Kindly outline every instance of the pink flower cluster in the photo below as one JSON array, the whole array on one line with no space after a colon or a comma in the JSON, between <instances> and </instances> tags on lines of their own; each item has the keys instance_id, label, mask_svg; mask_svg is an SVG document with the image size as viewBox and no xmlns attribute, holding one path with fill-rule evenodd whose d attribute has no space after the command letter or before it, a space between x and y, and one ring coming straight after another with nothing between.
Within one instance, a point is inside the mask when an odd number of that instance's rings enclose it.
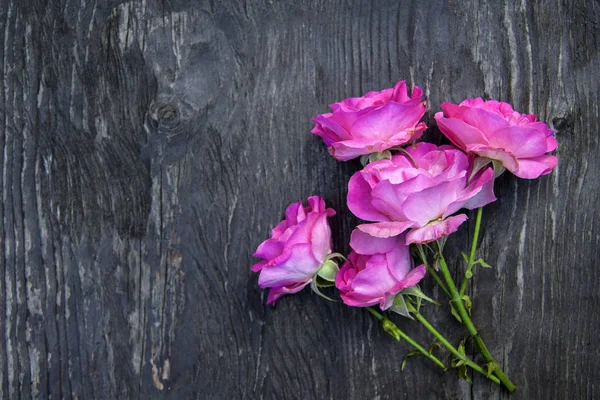
<instances>
[{"instance_id":1,"label":"pink flower cluster","mask_svg":"<svg viewBox=\"0 0 600 400\"><path fill-rule=\"evenodd\" d=\"M423 244L435 241L456 231L468 216L459 210L480 208L496 200L493 189L495 177L505 169L522 178L531 179L550 173L557 163L557 158L547 154L558 147L553 132L533 115L519 114L507 103L477 99L468 99L459 104L443 103L435 118L439 128L452 144L439 146L425 142L415 143L427 127L421 120L426 110L422 89L416 86L409 97L406 81L401 81L393 88L367 93L363 97L349 98L331 105L332 112L314 117L316 125L312 132L322 138L332 156L343 161L374 154L373 161L352 176L349 182L347 204L352 213L366 222L357 226L350 239L351 252L339 270L333 259L331 233L327 218L335 214L319 196L309 197L309 207L303 207L301 202L288 206L285 219L272 232L272 237L261 244L254 255L263 259L252 268L260 272L259 286L272 288L267 303L273 303L283 295L297 292L310 283L315 287L336 286L345 305L361 307L377 305L384 310L392 307L396 295L405 289L416 286L425 276L425 265L415 267L408 248L412 244Z\"/></svg>"}]
</instances>

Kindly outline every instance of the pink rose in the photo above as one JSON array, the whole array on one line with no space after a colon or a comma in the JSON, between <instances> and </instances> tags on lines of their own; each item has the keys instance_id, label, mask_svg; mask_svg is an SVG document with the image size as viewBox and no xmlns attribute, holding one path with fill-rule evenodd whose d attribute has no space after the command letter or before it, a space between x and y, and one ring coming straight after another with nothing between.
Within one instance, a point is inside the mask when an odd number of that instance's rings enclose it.
<instances>
[{"instance_id":1,"label":"pink rose","mask_svg":"<svg viewBox=\"0 0 600 400\"><path fill-rule=\"evenodd\" d=\"M405 234L388 238L375 238L355 228L352 235L350 244L353 250L337 275L335 284L340 291L343 302L349 306L364 307L379 304L382 311L390 308L393 304L395 295L405 288L415 286L425 275L425 266L421 265L413 269L413 261L410 255L409 246L405 244Z\"/></svg>"},{"instance_id":2,"label":"pink rose","mask_svg":"<svg viewBox=\"0 0 600 400\"><path fill-rule=\"evenodd\" d=\"M440 146L423 142L407 148L405 154L397 154L390 160L383 160L368 164L365 168L352 176L348 185L348 207L358 218L378 223L359 225L358 229L377 237L388 237L397 235L409 229L406 243L427 243L456 231L467 218L465 214L450 216L462 208L472 209L480 207L496 200L493 191L494 171L489 167L485 167L468 180L472 169L467 155L452 146Z\"/></svg>"},{"instance_id":3,"label":"pink rose","mask_svg":"<svg viewBox=\"0 0 600 400\"><path fill-rule=\"evenodd\" d=\"M334 112L319 115L312 120L317 124L311 132L321 137L326 144L331 155L339 160L345 161L363 155L377 152L381 152L394 146L399 146L419 138L426 127L425 123L418 123L426 110L426 105L422 98L422 88L415 86L411 97L408 96L406 81L400 81L393 89L389 88L379 92L369 92L362 97L351 98L329 105Z\"/></svg>"},{"instance_id":4,"label":"pink rose","mask_svg":"<svg viewBox=\"0 0 600 400\"><path fill-rule=\"evenodd\" d=\"M557 148L557 143L552 132L545 123L536 120L536 115L520 114L512 109L510 104L493 100L487 101L478 98L465 100L459 105L444 102L441 106L443 112L436 113L435 118L442 133L446 136L458 147L469 153L501 162L503 166L517 176L522 178L533 179L550 173L557 164L557 158L545 154Z\"/></svg>"},{"instance_id":5,"label":"pink rose","mask_svg":"<svg viewBox=\"0 0 600 400\"><path fill-rule=\"evenodd\" d=\"M332 244L331 231L327 218L335 215L335 210L326 207L324 200L318 196L313 196L308 198L309 207L303 207L302 202L289 204L285 214L286 218L277 225L271 232L271 238L260 244L253 256L265 259L252 266L252 270L260 273L258 282L260 287L264 288L271 287L267 303L274 304L282 295L296 293L310 283L332 250Z\"/></svg>"}]
</instances>

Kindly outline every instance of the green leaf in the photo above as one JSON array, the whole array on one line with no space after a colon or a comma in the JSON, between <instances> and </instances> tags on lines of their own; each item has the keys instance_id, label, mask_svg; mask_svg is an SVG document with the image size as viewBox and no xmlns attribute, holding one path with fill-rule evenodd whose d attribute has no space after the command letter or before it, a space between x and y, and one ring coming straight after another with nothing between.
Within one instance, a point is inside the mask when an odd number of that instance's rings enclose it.
<instances>
[{"instance_id":1,"label":"green leaf","mask_svg":"<svg viewBox=\"0 0 600 400\"><path fill-rule=\"evenodd\" d=\"M421 355L421 352L417 350L410 352L407 354L405 356L401 365L401 370L403 371L405 367L407 360L412 357L416 356Z\"/></svg>"},{"instance_id":2,"label":"green leaf","mask_svg":"<svg viewBox=\"0 0 600 400\"><path fill-rule=\"evenodd\" d=\"M363 167L365 167L369 162L369 155L367 154L360 156L360 162Z\"/></svg>"},{"instance_id":3,"label":"green leaf","mask_svg":"<svg viewBox=\"0 0 600 400\"><path fill-rule=\"evenodd\" d=\"M469 177L469 181L482 169L488 165L488 164L493 161L489 158L483 157L476 157L473 162L473 168L470 176Z\"/></svg>"},{"instance_id":4,"label":"green leaf","mask_svg":"<svg viewBox=\"0 0 600 400\"><path fill-rule=\"evenodd\" d=\"M389 150L385 150L382 152L378 152L372 153L365 155L360 156L360 161L363 166L365 166L369 163L374 162L385 159L391 160L392 156L391 152Z\"/></svg>"},{"instance_id":5,"label":"green leaf","mask_svg":"<svg viewBox=\"0 0 600 400\"><path fill-rule=\"evenodd\" d=\"M406 302L403 295L399 294L395 296L394 301L392 305L389 310L411 319L415 320L410 313L411 309L414 310L414 306Z\"/></svg>"},{"instance_id":6,"label":"green leaf","mask_svg":"<svg viewBox=\"0 0 600 400\"><path fill-rule=\"evenodd\" d=\"M487 371L487 375L485 375L489 378L493 373L496 368L499 367L498 363L494 361L491 361L491 362L484 364L484 367Z\"/></svg>"},{"instance_id":7,"label":"green leaf","mask_svg":"<svg viewBox=\"0 0 600 400\"><path fill-rule=\"evenodd\" d=\"M441 348L442 346L441 342L435 341L430 347L428 352L430 356L433 352L436 348Z\"/></svg>"},{"instance_id":8,"label":"green leaf","mask_svg":"<svg viewBox=\"0 0 600 400\"><path fill-rule=\"evenodd\" d=\"M439 305L439 303L431 298L425 295L417 284L414 286L406 288L399 292L399 294L403 295L412 296L416 298L418 302L417 305L418 303L417 311L419 308L420 304L420 300L422 299L429 302L434 304Z\"/></svg>"},{"instance_id":9,"label":"green leaf","mask_svg":"<svg viewBox=\"0 0 600 400\"><path fill-rule=\"evenodd\" d=\"M461 252L462 255L466 263L467 262L468 264L469 260L469 256L464 252Z\"/></svg>"},{"instance_id":10,"label":"green leaf","mask_svg":"<svg viewBox=\"0 0 600 400\"><path fill-rule=\"evenodd\" d=\"M326 261L329 260L337 259L344 262L347 261L346 257L340 253L330 253L325 259Z\"/></svg>"},{"instance_id":11,"label":"green leaf","mask_svg":"<svg viewBox=\"0 0 600 400\"><path fill-rule=\"evenodd\" d=\"M448 236L442 236L442 237L436 240L440 252L443 252L444 247L447 240Z\"/></svg>"},{"instance_id":12,"label":"green leaf","mask_svg":"<svg viewBox=\"0 0 600 400\"><path fill-rule=\"evenodd\" d=\"M471 315L472 302L469 296L468 295L464 295L463 294L462 299L465 305L465 307L469 315Z\"/></svg>"},{"instance_id":13,"label":"green leaf","mask_svg":"<svg viewBox=\"0 0 600 400\"><path fill-rule=\"evenodd\" d=\"M451 311L452 315L461 323L462 323L462 319L459 314L455 307L453 305L453 300L450 301Z\"/></svg>"},{"instance_id":14,"label":"green leaf","mask_svg":"<svg viewBox=\"0 0 600 400\"><path fill-rule=\"evenodd\" d=\"M473 274L471 270L469 269L468 268L465 272L465 278L468 280L472 278L473 276Z\"/></svg>"},{"instance_id":15,"label":"green leaf","mask_svg":"<svg viewBox=\"0 0 600 400\"><path fill-rule=\"evenodd\" d=\"M312 291L318 295L329 301L335 302L337 301L325 295L319 290L319 286L317 283L317 279L313 279L310 285Z\"/></svg>"},{"instance_id":16,"label":"green leaf","mask_svg":"<svg viewBox=\"0 0 600 400\"><path fill-rule=\"evenodd\" d=\"M407 356L405 356L401 365L401 371L404 371L405 366L408 359Z\"/></svg>"},{"instance_id":17,"label":"green leaf","mask_svg":"<svg viewBox=\"0 0 600 400\"><path fill-rule=\"evenodd\" d=\"M454 357L452 360L452 367L457 368L463 365L465 365L465 361L461 359Z\"/></svg>"},{"instance_id":18,"label":"green leaf","mask_svg":"<svg viewBox=\"0 0 600 400\"><path fill-rule=\"evenodd\" d=\"M458 353L464 357L462 358L454 356L451 363L454 368L458 368L458 373L460 378L464 379L471 383L471 381L467 373L467 364L464 358L466 358L466 352L465 350L467 337L465 337L460 343L457 348Z\"/></svg>"},{"instance_id":19,"label":"green leaf","mask_svg":"<svg viewBox=\"0 0 600 400\"><path fill-rule=\"evenodd\" d=\"M474 264L478 264L485 268L491 268L491 266L485 262L482 258L479 258L478 260L474 262Z\"/></svg>"},{"instance_id":20,"label":"green leaf","mask_svg":"<svg viewBox=\"0 0 600 400\"><path fill-rule=\"evenodd\" d=\"M329 282L318 276L315 277L316 283L316 285L320 288L324 288L336 286L334 282Z\"/></svg>"},{"instance_id":21,"label":"green leaf","mask_svg":"<svg viewBox=\"0 0 600 400\"><path fill-rule=\"evenodd\" d=\"M410 248L410 252L412 257L415 258L420 259L420 253L417 247L417 245L411 245Z\"/></svg>"},{"instance_id":22,"label":"green leaf","mask_svg":"<svg viewBox=\"0 0 600 400\"><path fill-rule=\"evenodd\" d=\"M325 280L329 282L334 282L339 269L338 265L331 259L327 259L322 265L321 268L317 271L317 275Z\"/></svg>"},{"instance_id":23,"label":"green leaf","mask_svg":"<svg viewBox=\"0 0 600 400\"><path fill-rule=\"evenodd\" d=\"M472 384L472 382L468 374L467 366L465 365L461 365L458 369L458 374L459 378L463 379Z\"/></svg>"},{"instance_id":24,"label":"green leaf","mask_svg":"<svg viewBox=\"0 0 600 400\"><path fill-rule=\"evenodd\" d=\"M436 250L429 244L425 243L427 244L422 244L422 246L430 251L430 252L434 254L434 257L437 253Z\"/></svg>"},{"instance_id":25,"label":"green leaf","mask_svg":"<svg viewBox=\"0 0 600 400\"><path fill-rule=\"evenodd\" d=\"M372 153L370 156L371 163L372 162L387 159L387 160L391 160L392 156L391 152L389 150L385 150L382 152Z\"/></svg>"},{"instance_id":26,"label":"green leaf","mask_svg":"<svg viewBox=\"0 0 600 400\"><path fill-rule=\"evenodd\" d=\"M505 169L501 161L497 160L492 160L493 166L495 173L495 178L498 178L505 170Z\"/></svg>"},{"instance_id":27,"label":"green leaf","mask_svg":"<svg viewBox=\"0 0 600 400\"><path fill-rule=\"evenodd\" d=\"M460 354L464 356L466 355L465 349L466 345L465 347L466 342L466 338L464 338L460 343L457 349Z\"/></svg>"},{"instance_id":28,"label":"green leaf","mask_svg":"<svg viewBox=\"0 0 600 400\"><path fill-rule=\"evenodd\" d=\"M395 339L400 342L401 340L401 335L400 331L394 323L389 320L389 319L385 318L382 323L384 331L385 331L389 334Z\"/></svg>"}]
</instances>

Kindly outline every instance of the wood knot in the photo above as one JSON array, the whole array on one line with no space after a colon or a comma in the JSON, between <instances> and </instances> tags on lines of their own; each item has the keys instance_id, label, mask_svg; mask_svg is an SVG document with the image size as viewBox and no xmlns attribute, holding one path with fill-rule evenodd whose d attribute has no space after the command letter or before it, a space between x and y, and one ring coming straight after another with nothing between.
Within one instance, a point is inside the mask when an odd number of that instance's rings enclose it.
<instances>
[{"instance_id":1,"label":"wood knot","mask_svg":"<svg viewBox=\"0 0 600 400\"><path fill-rule=\"evenodd\" d=\"M152 128L164 131L168 133L177 129L181 121L181 114L177 106L170 104L153 104L150 108L148 115L149 122Z\"/></svg>"},{"instance_id":2,"label":"wood knot","mask_svg":"<svg viewBox=\"0 0 600 400\"><path fill-rule=\"evenodd\" d=\"M552 119L552 123L555 130L556 134L565 135L574 135L574 121L573 117L570 112L561 117L557 117Z\"/></svg>"},{"instance_id":3,"label":"wood knot","mask_svg":"<svg viewBox=\"0 0 600 400\"><path fill-rule=\"evenodd\" d=\"M157 119L159 128L172 129L179 125L180 121L180 114L177 107L171 104L167 104L160 107L157 112Z\"/></svg>"}]
</instances>

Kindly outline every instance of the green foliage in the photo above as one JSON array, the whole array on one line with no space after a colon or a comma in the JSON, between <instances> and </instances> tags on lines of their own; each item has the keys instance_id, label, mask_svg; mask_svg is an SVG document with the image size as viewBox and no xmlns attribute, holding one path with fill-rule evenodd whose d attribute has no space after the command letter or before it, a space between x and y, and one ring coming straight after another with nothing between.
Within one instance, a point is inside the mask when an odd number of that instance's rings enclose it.
<instances>
[{"instance_id":1,"label":"green foliage","mask_svg":"<svg viewBox=\"0 0 600 400\"><path fill-rule=\"evenodd\" d=\"M452 300L448 303L450 303L451 312L454 317L461 323L462 323L462 319L459 314L455 305L454 307L454 300Z\"/></svg>"},{"instance_id":2,"label":"green foliage","mask_svg":"<svg viewBox=\"0 0 600 400\"><path fill-rule=\"evenodd\" d=\"M320 285L318 282L318 277L317 277L312 280L312 281L310 285L312 291L318 295L329 301L335 302L337 301L325 295L321 292L319 288L322 287L328 287L325 285ZM330 286L332 285L330 284L326 284Z\"/></svg>"},{"instance_id":3,"label":"green foliage","mask_svg":"<svg viewBox=\"0 0 600 400\"><path fill-rule=\"evenodd\" d=\"M416 286L409 287L402 290L399 294L406 296L412 296L416 301L418 306L416 308L418 312L420 308L420 303L422 299L433 304L438 305L440 304L431 298L425 295L417 284Z\"/></svg>"},{"instance_id":4,"label":"green foliage","mask_svg":"<svg viewBox=\"0 0 600 400\"><path fill-rule=\"evenodd\" d=\"M460 365L462 366L458 367L458 374L459 378L463 379L468 382L472 384L472 381L468 375L467 366L465 365Z\"/></svg>"},{"instance_id":5,"label":"green foliage","mask_svg":"<svg viewBox=\"0 0 600 400\"><path fill-rule=\"evenodd\" d=\"M416 350L411 352L410 352L407 354L405 356L401 365L401 370L404 371L405 366L409 358L412 357L420 355L422 355L422 353L420 351Z\"/></svg>"},{"instance_id":6,"label":"green foliage","mask_svg":"<svg viewBox=\"0 0 600 400\"><path fill-rule=\"evenodd\" d=\"M458 370L458 374L459 378L463 379L472 384L472 382L468 374L466 359L466 342L467 338L464 338L460 343L457 349L458 353L463 357L454 356L451 363L452 367L457 368Z\"/></svg>"},{"instance_id":7,"label":"green foliage","mask_svg":"<svg viewBox=\"0 0 600 400\"><path fill-rule=\"evenodd\" d=\"M462 298L463 301L468 314L471 315L472 303L472 302L469 296L467 295L463 295Z\"/></svg>"},{"instance_id":8,"label":"green foliage","mask_svg":"<svg viewBox=\"0 0 600 400\"><path fill-rule=\"evenodd\" d=\"M401 333L397 326L392 322L389 319L385 318L382 323L384 331L391 335L395 339L398 341L401 341Z\"/></svg>"},{"instance_id":9,"label":"green foliage","mask_svg":"<svg viewBox=\"0 0 600 400\"><path fill-rule=\"evenodd\" d=\"M406 301L405 297L401 294L397 294L394 299L393 305L390 308L390 310L408 318L414 319L410 312L414 307L410 303Z\"/></svg>"},{"instance_id":10,"label":"green foliage","mask_svg":"<svg viewBox=\"0 0 600 400\"><path fill-rule=\"evenodd\" d=\"M497 362L493 361L490 362L485 364L484 365L485 370L486 368L487 374L486 376L489 378L493 373L496 368L499 368L499 366Z\"/></svg>"},{"instance_id":11,"label":"green foliage","mask_svg":"<svg viewBox=\"0 0 600 400\"><path fill-rule=\"evenodd\" d=\"M334 282L339 269L338 265L331 259L327 259L323 264L319 270L318 269L317 275L323 279L328 282Z\"/></svg>"}]
</instances>

